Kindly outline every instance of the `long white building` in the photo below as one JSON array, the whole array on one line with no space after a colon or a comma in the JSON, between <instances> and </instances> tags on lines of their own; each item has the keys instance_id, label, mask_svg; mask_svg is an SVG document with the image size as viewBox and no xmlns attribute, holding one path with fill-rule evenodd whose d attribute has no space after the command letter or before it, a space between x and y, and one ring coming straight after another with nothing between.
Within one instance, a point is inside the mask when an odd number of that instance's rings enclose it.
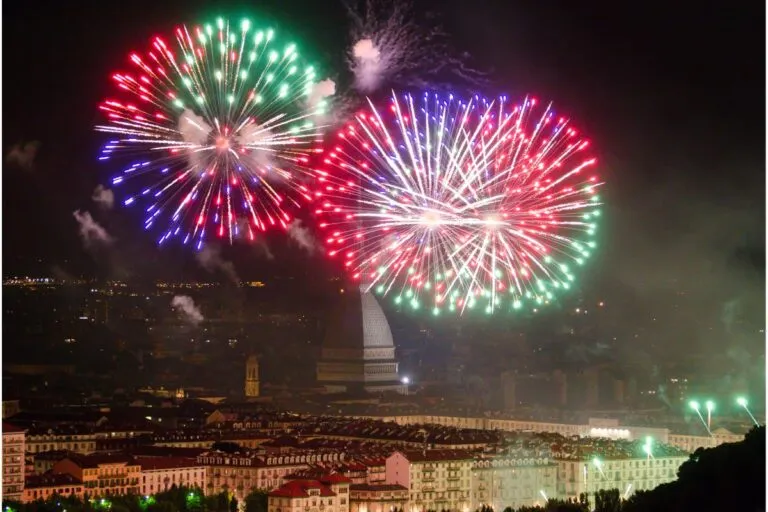
<instances>
[{"instance_id":1,"label":"long white building","mask_svg":"<svg viewBox=\"0 0 768 512\"><path fill-rule=\"evenodd\" d=\"M657 442L674 446L692 452L699 448L710 448L726 443L738 442L744 439L744 435L734 434L723 428L714 430L712 436L700 436L673 434L666 428L635 426L624 426L616 419L590 419L588 424L570 424L498 418L425 415L399 415L397 416L365 416L364 418L394 422L401 425L431 424L461 428L487 430L497 430L513 432L536 432L555 433L565 436L572 436L630 440L640 440L651 437Z\"/></svg>"}]
</instances>

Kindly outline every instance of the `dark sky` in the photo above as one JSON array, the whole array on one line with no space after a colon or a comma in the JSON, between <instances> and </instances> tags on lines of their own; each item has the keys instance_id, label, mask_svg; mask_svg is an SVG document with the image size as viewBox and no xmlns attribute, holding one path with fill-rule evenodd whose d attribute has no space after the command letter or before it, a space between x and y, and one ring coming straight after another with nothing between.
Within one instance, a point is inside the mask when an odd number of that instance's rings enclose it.
<instances>
[{"instance_id":1,"label":"dark sky","mask_svg":"<svg viewBox=\"0 0 768 512\"><path fill-rule=\"evenodd\" d=\"M748 293L751 301L764 299L765 12L760 2L731 2L684 7L675 2L614 2L450 0L415 1L417 8L438 7L456 50L471 53L476 68L492 72L486 93L532 94L555 101L592 139L608 186L602 195L608 203L601 250L584 281L590 286L623 287L652 301L659 291L681 288L721 303ZM178 23L207 21L220 14L269 18L297 37L326 71L339 77L348 31L343 9L332 1L274 0L255 2L150 1L134 0L127 2L3 2L3 147L5 155L15 143L41 141L32 170L3 167L3 275L50 272L53 265L73 274L106 268L119 260L136 274L172 272L193 267L191 256L176 249L157 250L129 212L98 213L90 199L91 191L115 172L96 163L99 136L92 131L98 121L97 104L109 91L109 73L125 67L128 51L144 48L151 35L169 33ZM118 237L110 256L89 254L81 246L72 212L77 209L89 210ZM263 272L259 259L249 253L233 255L242 274Z\"/></svg>"}]
</instances>

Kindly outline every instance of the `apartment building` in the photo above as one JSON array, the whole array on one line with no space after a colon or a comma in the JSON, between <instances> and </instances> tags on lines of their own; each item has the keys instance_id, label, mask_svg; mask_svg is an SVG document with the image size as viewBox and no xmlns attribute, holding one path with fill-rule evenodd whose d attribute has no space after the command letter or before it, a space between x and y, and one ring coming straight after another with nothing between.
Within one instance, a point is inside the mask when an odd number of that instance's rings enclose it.
<instances>
[{"instance_id":1,"label":"apartment building","mask_svg":"<svg viewBox=\"0 0 768 512\"><path fill-rule=\"evenodd\" d=\"M334 512L349 512L350 480L338 474L331 474L317 480L290 480L268 494L268 512L300 512L311 511Z\"/></svg>"},{"instance_id":2,"label":"apartment building","mask_svg":"<svg viewBox=\"0 0 768 512\"><path fill-rule=\"evenodd\" d=\"M412 451L397 451L387 458L386 463L387 483L404 486L409 492L409 511L414 512L430 510L467 510L471 505L470 489L471 473L474 457L472 453L464 450L414 450Z\"/></svg>"},{"instance_id":3,"label":"apartment building","mask_svg":"<svg viewBox=\"0 0 768 512\"><path fill-rule=\"evenodd\" d=\"M549 498L557 498L557 465L554 460L547 458L518 458L501 456L503 457L478 457L472 464L471 496L472 500L471 510L476 510L484 506L489 506L496 510L502 510L510 505L514 510L524 506L543 506Z\"/></svg>"},{"instance_id":4,"label":"apartment building","mask_svg":"<svg viewBox=\"0 0 768 512\"><path fill-rule=\"evenodd\" d=\"M408 489L401 485L395 484L352 484L350 487L350 512L390 512L402 510L406 510L408 503L409 493Z\"/></svg>"},{"instance_id":5,"label":"apartment building","mask_svg":"<svg viewBox=\"0 0 768 512\"><path fill-rule=\"evenodd\" d=\"M66 497L72 497L83 498L84 494L84 489L82 481L69 474L62 474L46 473L48 474L26 476L25 485L22 502L27 503L39 500L46 500L54 495Z\"/></svg>"},{"instance_id":6,"label":"apartment building","mask_svg":"<svg viewBox=\"0 0 768 512\"><path fill-rule=\"evenodd\" d=\"M680 456L612 459L584 458L579 460L567 459L556 459L558 468L557 497L564 499L571 498L576 499L582 492L591 494L602 489L606 490L618 488L622 493L626 499L638 490L652 490L659 485L673 481L677 478L677 470L682 463L688 460L688 456Z\"/></svg>"},{"instance_id":7,"label":"apartment building","mask_svg":"<svg viewBox=\"0 0 768 512\"><path fill-rule=\"evenodd\" d=\"M310 464L319 464L340 463L344 461L344 454L335 452L309 452L296 450L288 454L280 454L272 456L264 456L248 451L232 454L217 451L205 452L197 457L197 463L205 467L207 472L205 494L214 494L226 491L231 493L239 500L243 500L252 490L259 489L273 490L283 485L287 480L288 476L300 470L308 468Z\"/></svg>"},{"instance_id":8,"label":"apartment building","mask_svg":"<svg viewBox=\"0 0 768 512\"><path fill-rule=\"evenodd\" d=\"M10 500L21 501L23 497L25 468L25 430L4 422L2 425L2 451L3 461L2 465L3 471L2 485L3 483L2 495L3 499Z\"/></svg>"},{"instance_id":9,"label":"apartment building","mask_svg":"<svg viewBox=\"0 0 768 512\"><path fill-rule=\"evenodd\" d=\"M94 497L133 494L138 494L140 490L141 466L130 457L122 454L108 455L86 455L72 454L53 465L52 472L58 474L68 474L83 482L84 492Z\"/></svg>"},{"instance_id":10,"label":"apartment building","mask_svg":"<svg viewBox=\"0 0 768 512\"><path fill-rule=\"evenodd\" d=\"M150 495L167 490L174 486L195 487L205 491L207 482L206 475L206 467L198 463L194 458L172 457L145 457L137 460L141 467L141 476L140 491L142 495Z\"/></svg>"}]
</instances>

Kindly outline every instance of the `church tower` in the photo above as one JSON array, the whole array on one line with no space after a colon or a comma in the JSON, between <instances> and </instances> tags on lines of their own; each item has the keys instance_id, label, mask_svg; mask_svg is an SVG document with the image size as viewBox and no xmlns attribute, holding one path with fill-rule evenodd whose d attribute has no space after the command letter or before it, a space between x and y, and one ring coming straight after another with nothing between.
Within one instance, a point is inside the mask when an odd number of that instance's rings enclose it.
<instances>
[{"instance_id":1,"label":"church tower","mask_svg":"<svg viewBox=\"0 0 768 512\"><path fill-rule=\"evenodd\" d=\"M259 366L257 357L254 355L250 355L246 361L245 392L246 398L252 398L259 397L260 395Z\"/></svg>"}]
</instances>

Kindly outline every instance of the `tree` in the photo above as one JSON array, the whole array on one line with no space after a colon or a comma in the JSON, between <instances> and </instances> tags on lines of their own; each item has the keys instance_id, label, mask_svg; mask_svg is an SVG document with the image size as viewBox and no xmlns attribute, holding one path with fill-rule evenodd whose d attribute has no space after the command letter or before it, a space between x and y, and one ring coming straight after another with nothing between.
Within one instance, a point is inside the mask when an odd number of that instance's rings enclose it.
<instances>
[{"instance_id":1,"label":"tree","mask_svg":"<svg viewBox=\"0 0 768 512\"><path fill-rule=\"evenodd\" d=\"M263 490L254 490L245 497L245 512L268 512L268 493Z\"/></svg>"},{"instance_id":2,"label":"tree","mask_svg":"<svg viewBox=\"0 0 768 512\"><path fill-rule=\"evenodd\" d=\"M600 490L595 493L595 512L621 512L622 507L622 503L619 490L617 489L613 489L611 490Z\"/></svg>"},{"instance_id":3,"label":"tree","mask_svg":"<svg viewBox=\"0 0 768 512\"><path fill-rule=\"evenodd\" d=\"M766 477L765 454L765 427L751 429L742 442L725 444L713 448L696 450L678 470L678 480L660 486L650 491L638 492L625 502L623 512L681 512L692 510L765 510L765 485Z\"/></svg>"}]
</instances>

